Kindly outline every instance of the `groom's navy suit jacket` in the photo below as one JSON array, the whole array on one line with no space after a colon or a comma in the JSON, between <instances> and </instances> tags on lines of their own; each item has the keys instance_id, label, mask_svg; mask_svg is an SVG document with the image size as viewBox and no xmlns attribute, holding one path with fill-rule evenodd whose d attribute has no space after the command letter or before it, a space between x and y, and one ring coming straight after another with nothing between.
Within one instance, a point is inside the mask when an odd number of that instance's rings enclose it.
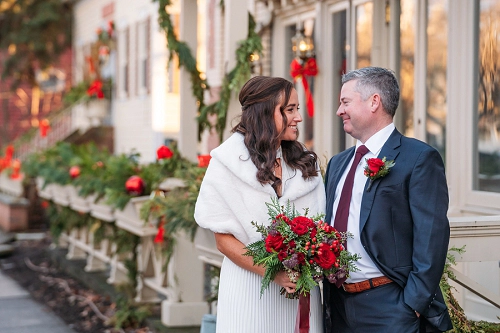
<instances>
[{"instance_id":1,"label":"groom's navy suit jacket","mask_svg":"<svg viewBox=\"0 0 500 333\"><path fill-rule=\"evenodd\" d=\"M430 146L420 141L403 136L395 129L382 148L378 157L394 160L395 164L386 176L373 181L371 189L367 191L369 180L367 179L361 205L359 226L361 242L370 257L383 274L391 279L403 289L405 303L411 308L419 312L441 331L451 330L451 322L439 286L439 282L442 275L449 243L449 222L447 218L448 202L448 192L443 162L438 152ZM354 153L353 147L331 158L325 176L325 185L327 198L326 221L331 222L335 191L339 182Z\"/></svg>"}]
</instances>

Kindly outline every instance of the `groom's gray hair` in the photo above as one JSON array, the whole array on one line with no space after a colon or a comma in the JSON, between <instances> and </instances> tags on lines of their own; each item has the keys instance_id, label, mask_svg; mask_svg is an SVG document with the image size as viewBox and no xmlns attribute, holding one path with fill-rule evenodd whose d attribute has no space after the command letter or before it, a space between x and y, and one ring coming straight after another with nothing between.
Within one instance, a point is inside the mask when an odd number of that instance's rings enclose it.
<instances>
[{"instance_id":1,"label":"groom's gray hair","mask_svg":"<svg viewBox=\"0 0 500 333\"><path fill-rule=\"evenodd\" d=\"M342 85L351 80L356 80L355 90L360 93L362 99L367 100L372 95L376 93L380 95L382 104L386 112L388 112L393 118L399 103L400 91L399 84L393 71L391 70L379 67L366 67L350 71L342 76Z\"/></svg>"}]
</instances>

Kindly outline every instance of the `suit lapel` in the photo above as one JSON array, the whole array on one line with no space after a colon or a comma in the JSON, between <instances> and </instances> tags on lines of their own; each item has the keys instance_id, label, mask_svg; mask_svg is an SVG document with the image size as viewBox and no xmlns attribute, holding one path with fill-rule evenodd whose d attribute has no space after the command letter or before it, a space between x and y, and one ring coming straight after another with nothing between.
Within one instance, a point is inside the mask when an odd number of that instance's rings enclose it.
<instances>
[{"instance_id":1,"label":"suit lapel","mask_svg":"<svg viewBox=\"0 0 500 333\"><path fill-rule=\"evenodd\" d=\"M372 208L376 192L379 185L383 178L379 178L373 182L370 191L367 191L369 181L367 181L365 185L365 189L362 200L360 212L360 222L359 229L361 233L365 225ZM399 155L402 135L395 129L382 148L378 156L377 157L381 159L386 156L386 160L392 160L396 161L397 156Z\"/></svg>"},{"instance_id":2,"label":"suit lapel","mask_svg":"<svg viewBox=\"0 0 500 333\"><path fill-rule=\"evenodd\" d=\"M328 196L326 214L326 222L330 224L333 213L333 205L335 198L335 192L338 185L340 179L353 156L355 147L351 147L342 154L339 158L339 162L335 163L335 167L331 170L329 174L330 178L328 183L327 193L332 194Z\"/></svg>"}]
</instances>

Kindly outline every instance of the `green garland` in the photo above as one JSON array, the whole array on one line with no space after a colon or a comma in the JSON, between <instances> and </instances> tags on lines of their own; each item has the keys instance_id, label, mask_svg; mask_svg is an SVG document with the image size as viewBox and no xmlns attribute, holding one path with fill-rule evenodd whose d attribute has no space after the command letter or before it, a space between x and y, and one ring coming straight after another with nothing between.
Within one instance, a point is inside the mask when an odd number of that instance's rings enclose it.
<instances>
[{"instance_id":1,"label":"green garland","mask_svg":"<svg viewBox=\"0 0 500 333\"><path fill-rule=\"evenodd\" d=\"M217 114L217 122L215 127L221 141L223 138L223 132L226 126L227 114L228 109L232 92L236 92L251 76L251 68L250 55L262 52L262 45L260 36L255 31L256 24L253 16L249 13L249 23L247 39L241 42L236 52L236 64L235 68L225 75L222 86L219 101L207 106L203 107L198 118L199 123L202 129L212 127L208 120L208 115Z\"/></svg>"},{"instance_id":2,"label":"green garland","mask_svg":"<svg viewBox=\"0 0 500 333\"><path fill-rule=\"evenodd\" d=\"M500 324L483 321L475 321L467 319L463 309L459 304L452 292L454 288L449 283L449 279L454 280L455 276L451 270L451 266L456 264L455 256L451 252L455 252L462 255L465 251L465 246L459 248L453 247L449 249L446 262L440 284L451 319L454 328L448 332L453 333L496 333L500 332Z\"/></svg>"},{"instance_id":3,"label":"green garland","mask_svg":"<svg viewBox=\"0 0 500 333\"><path fill-rule=\"evenodd\" d=\"M208 115L215 114L217 117L216 130L221 140L226 124L228 107L232 92L236 92L249 78L251 74L251 68L250 55L257 53L261 53L262 49L261 37L255 32L256 24L251 14L249 14L249 23L247 39L241 42L236 52L236 66L228 73L224 77L220 95L220 100L212 104L205 106L204 101L204 91L209 89L206 79L202 79L200 71L196 68L196 60L191 53L189 46L184 42L177 40L169 14L165 8L171 4L171 0L152 0L159 3L159 23L166 33L167 39L167 47L170 52L170 57L169 62L172 58L173 54L177 54L179 61L179 66L184 66L191 76L192 91L194 96L197 100L199 115L197 119L199 124L199 129L198 138L203 130L212 126L208 120ZM223 1L221 1L221 7L223 7Z\"/></svg>"},{"instance_id":4,"label":"green garland","mask_svg":"<svg viewBox=\"0 0 500 333\"><path fill-rule=\"evenodd\" d=\"M167 40L167 47L170 52L169 58L169 62L173 59L173 55L176 54L179 61L179 67L183 66L190 73L192 90L194 96L195 96L199 111L204 105L204 91L210 89L206 80L201 78L201 72L197 69L196 60L191 53L189 46L184 42L177 39L172 22L170 18L170 15L167 11L167 7L171 5L171 0L152 0L159 3L159 7L158 12L159 16L158 21L161 28L165 31Z\"/></svg>"}]
</instances>

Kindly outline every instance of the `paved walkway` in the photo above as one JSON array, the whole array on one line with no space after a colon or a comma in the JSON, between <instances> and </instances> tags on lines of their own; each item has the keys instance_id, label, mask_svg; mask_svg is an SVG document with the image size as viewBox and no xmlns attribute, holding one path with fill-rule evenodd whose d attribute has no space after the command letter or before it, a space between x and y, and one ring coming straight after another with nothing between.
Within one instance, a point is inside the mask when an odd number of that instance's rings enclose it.
<instances>
[{"instance_id":1,"label":"paved walkway","mask_svg":"<svg viewBox=\"0 0 500 333\"><path fill-rule=\"evenodd\" d=\"M52 313L50 309L33 300L27 291L22 288L13 280L0 271L0 333L76 333L70 328L58 317Z\"/></svg>"}]
</instances>

